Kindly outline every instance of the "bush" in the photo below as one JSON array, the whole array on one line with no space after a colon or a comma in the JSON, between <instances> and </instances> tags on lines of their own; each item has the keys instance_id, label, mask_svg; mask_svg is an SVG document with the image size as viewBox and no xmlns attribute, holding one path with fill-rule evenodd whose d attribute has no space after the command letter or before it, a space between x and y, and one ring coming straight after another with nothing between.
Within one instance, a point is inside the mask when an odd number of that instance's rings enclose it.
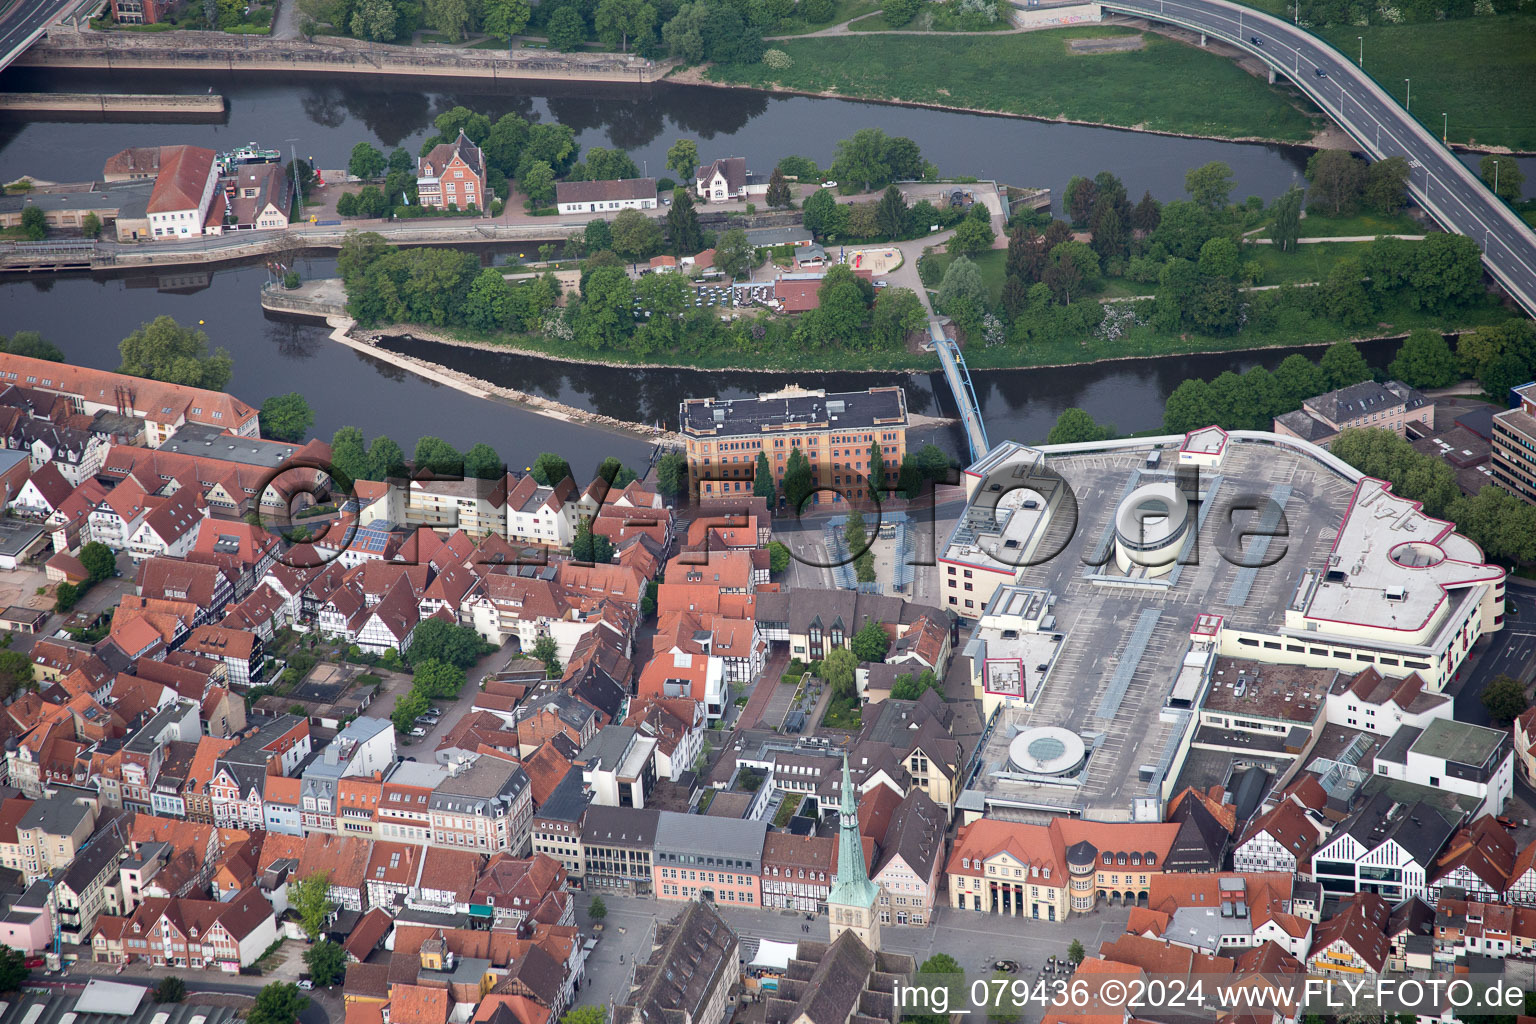
<instances>
[{"instance_id":1,"label":"bush","mask_svg":"<svg viewBox=\"0 0 1536 1024\"><path fill-rule=\"evenodd\" d=\"M301 284L301 278L299 273L295 270L290 269L284 274L283 285L286 290L293 290L299 288Z\"/></svg>"}]
</instances>

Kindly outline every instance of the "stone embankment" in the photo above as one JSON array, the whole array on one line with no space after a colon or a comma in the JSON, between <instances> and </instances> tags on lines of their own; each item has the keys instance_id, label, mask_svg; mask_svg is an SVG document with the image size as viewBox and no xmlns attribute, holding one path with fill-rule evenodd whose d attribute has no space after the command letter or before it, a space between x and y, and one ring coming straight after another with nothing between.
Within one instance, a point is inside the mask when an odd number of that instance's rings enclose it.
<instances>
[{"instance_id":1,"label":"stone embankment","mask_svg":"<svg viewBox=\"0 0 1536 1024\"><path fill-rule=\"evenodd\" d=\"M263 286L261 298L263 308L271 311L324 319L331 328L330 338L367 356L409 371L425 379L478 398L508 401L550 418L635 435L657 443L673 445L681 443L680 435L648 425L625 421L578 408L512 388L497 385L440 365L379 347L377 342L384 337L413 333L424 336L419 328L406 326L368 330L359 329L346 313L344 295L336 278L304 283L299 289L288 290L276 285Z\"/></svg>"},{"instance_id":2,"label":"stone embankment","mask_svg":"<svg viewBox=\"0 0 1536 1024\"><path fill-rule=\"evenodd\" d=\"M569 54L537 50L430 50L332 37L308 41L188 31L143 34L58 28L16 60L15 65L69 68L172 70L189 69L317 74L378 74L416 77L483 78L498 80L563 80L647 84L662 79L672 67L671 61L650 61L633 55Z\"/></svg>"},{"instance_id":3,"label":"stone embankment","mask_svg":"<svg viewBox=\"0 0 1536 1024\"><path fill-rule=\"evenodd\" d=\"M216 94L114 94L92 93L0 93L0 113L67 113L117 115L221 115L225 109L224 96Z\"/></svg>"}]
</instances>

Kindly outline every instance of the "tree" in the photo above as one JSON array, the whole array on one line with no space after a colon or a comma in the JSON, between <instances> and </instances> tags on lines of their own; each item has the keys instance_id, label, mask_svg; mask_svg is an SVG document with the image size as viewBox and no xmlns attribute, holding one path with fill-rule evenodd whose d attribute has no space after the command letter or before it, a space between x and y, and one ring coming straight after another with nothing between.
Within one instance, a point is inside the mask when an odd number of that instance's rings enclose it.
<instances>
[{"instance_id":1,"label":"tree","mask_svg":"<svg viewBox=\"0 0 1536 1024\"><path fill-rule=\"evenodd\" d=\"M1482 253L1476 242L1466 236L1437 232L1429 235L1414 245L1412 251L1412 265L1408 275L1406 298L1415 306L1432 311L1441 311L1470 301L1482 292L1483 272L1481 262Z\"/></svg>"},{"instance_id":2,"label":"tree","mask_svg":"<svg viewBox=\"0 0 1536 1024\"><path fill-rule=\"evenodd\" d=\"M11 354L31 358L57 362L65 362L65 355L58 346L44 338L36 331L24 330L19 331L8 340L0 336L0 349Z\"/></svg>"},{"instance_id":3,"label":"tree","mask_svg":"<svg viewBox=\"0 0 1536 1024\"><path fill-rule=\"evenodd\" d=\"M655 8L641 0L600 0L594 18L594 26L599 38L609 45L619 45L622 52L626 52L630 37L648 37L654 27L657 15Z\"/></svg>"},{"instance_id":4,"label":"tree","mask_svg":"<svg viewBox=\"0 0 1536 1024\"><path fill-rule=\"evenodd\" d=\"M1509 393L1511 389L1529 381L1531 377L1530 368L1528 364L1511 353L1504 353L1486 364L1479 373L1478 380L1483 389L1496 403L1503 405L1509 403Z\"/></svg>"},{"instance_id":5,"label":"tree","mask_svg":"<svg viewBox=\"0 0 1536 1024\"><path fill-rule=\"evenodd\" d=\"M1299 188L1293 187L1276 200L1271 209L1272 219L1270 235L1272 243L1283 251L1290 251L1295 248L1300 232L1300 224L1303 194Z\"/></svg>"},{"instance_id":6,"label":"tree","mask_svg":"<svg viewBox=\"0 0 1536 1024\"><path fill-rule=\"evenodd\" d=\"M970 301L984 307L987 297L987 290L976 265L965 256L959 256L950 263L941 281L935 301L936 308L942 312L947 312L959 301Z\"/></svg>"},{"instance_id":7,"label":"tree","mask_svg":"<svg viewBox=\"0 0 1536 1024\"><path fill-rule=\"evenodd\" d=\"M102 229L102 223L100 217L94 212L87 212L81 220L81 231L85 238L98 238Z\"/></svg>"},{"instance_id":8,"label":"tree","mask_svg":"<svg viewBox=\"0 0 1536 1024\"><path fill-rule=\"evenodd\" d=\"M1519 202L1523 193L1524 176L1516 159L1507 155L1488 154L1481 158L1479 168L1481 179L1499 198L1511 203Z\"/></svg>"},{"instance_id":9,"label":"tree","mask_svg":"<svg viewBox=\"0 0 1536 1024\"><path fill-rule=\"evenodd\" d=\"M1341 341L1330 345L1321 358L1319 365L1325 379L1325 385L1330 390L1349 386L1370 379L1372 375L1369 367L1364 358L1353 344L1347 341Z\"/></svg>"},{"instance_id":10,"label":"tree","mask_svg":"<svg viewBox=\"0 0 1536 1024\"><path fill-rule=\"evenodd\" d=\"M1091 220L1091 246L1101 259L1106 260L1125 256L1129 246L1129 241L1121 215L1114 205L1102 199L1095 207Z\"/></svg>"},{"instance_id":11,"label":"tree","mask_svg":"<svg viewBox=\"0 0 1536 1024\"><path fill-rule=\"evenodd\" d=\"M398 443L386 436L381 436L373 440L369 450L369 474L366 479L381 481L404 477L407 470L404 451Z\"/></svg>"},{"instance_id":12,"label":"tree","mask_svg":"<svg viewBox=\"0 0 1536 1024\"><path fill-rule=\"evenodd\" d=\"M806 229L816 237L825 239L835 232L840 211L831 190L818 188L805 199L802 205L802 220Z\"/></svg>"},{"instance_id":13,"label":"tree","mask_svg":"<svg viewBox=\"0 0 1536 1024\"><path fill-rule=\"evenodd\" d=\"M804 504L817 489L807 458L799 448L792 448L786 461L784 474L781 481L783 495L790 509L795 515L799 515Z\"/></svg>"},{"instance_id":14,"label":"tree","mask_svg":"<svg viewBox=\"0 0 1536 1024\"><path fill-rule=\"evenodd\" d=\"M1530 705L1524 686L1519 680L1508 675L1501 674L1489 682L1479 698L1493 719L1507 722L1511 721L1525 711Z\"/></svg>"},{"instance_id":15,"label":"tree","mask_svg":"<svg viewBox=\"0 0 1536 1024\"><path fill-rule=\"evenodd\" d=\"M544 663L548 678L558 677L561 672L561 664L558 653L558 646L552 636L543 635L538 637L531 652L534 658Z\"/></svg>"},{"instance_id":16,"label":"tree","mask_svg":"<svg viewBox=\"0 0 1536 1024\"><path fill-rule=\"evenodd\" d=\"M663 240L661 229L656 220L636 209L627 209L620 212L611 223L614 252L623 258L633 262L647 259L661 249Z\"/></svg>"},{"instance_id":17,"label":"tree","mask_svg":"<svg viewBox=\"0 0 1536 1024\"><path fill-rule=\"evenodd\" d=\"M689 484L688 468L686 456L680 452L667 452L657 461L656 474L657 486L661 493L674 499L684 496L687 492Z\"/></svg>"},{"instance_id":18,"label":"tree","mask_svg":"<svg viewBox=\"0 0 1536 1024\"><path fill-rule=\"evenodd\" d=\"M569 463L562 457L552 452L542 452L533 462L530 471L539 486L554 486L571 475Z\"/></svg>"},{"instance_id":19,"label":"tree","mask_svg":"<svg viewBox=\"0 0 1536 1024\"><path fill-rule=\"evenodd\" d=\"M1068 182L1065 192L1065 208L1074 226L1086 227L1096 200L1096 185L1093 179L1083 176L1074 176Z\"/></svg>"},{"instance_id":20,"label":"tree","mask_svg":"<svg viewBox=\"0 0 1536 1024\"><path fill-rule=\"evenodd\" d=\"M90 583L100 582L114 575L116 571L116 557L109 546L97 541L90 541L83 545L79 554L79 559L89 575Z\"/></svg>"},{"instance_id":21,"label":"tree","mask_svg":"<svg viewBox=\"0 0 1536 1024\"><path fill-rule=\"evenodd\" d=\"M1195 259L1204 243L1212 236L1211 215L1205 208L1195 203L1179 200L1167 203L1163 206L1158 226L1152 234L1152 240L1162 244L1171 256L1186 259Z\"/></svg>"},{"instance_id":22,"label":"tree","mask_svg":"<svg viewBox=\"0 0 1536 1024\"><path fill-rule=\"evenodd\" d=\"M949 954L937 953L925 960L918 969L918 973L928 979L931 986L942 986L947 992L947 1002L943 996L930 997L930 1010L938 1010L941 1006L951 1010L968 1005L964 973L958 962ZM951 1015L947 1012L943 1013L930 1012L906 1015L906 1020L912 1024L948 1024ZM933 976L950 976L943 980Z\"/></svg>"},{"instance_id":23,"label":"tree","mask_svg":"<svg viewBox=\"0 0 1536 1024\"><path fill-rule=\"evenodd\" d=\"M892 239L900 239L908 230L909 209L901 191L894 184L887 187L875 209L875 218L878 231L882 236Z\"/></svg>"},{"instance_id":24,"label":"tree","mask_svg":"<svg viewBox=\"0 0 1536 1024\"><path fill-rule=\"evenodd\" d=\"M434 660L462 671L470 668L487 650L488 646L473 628L454 624L435 618L427 618L419 623L412 635L409 657L413 666Z\"/></svg>"},{"instance_id":25,"label":"tree","mask_svg":"<svg viewBox=\"0 0 1536 1024\"><path fill-rule=\"evenodd\" d=\"M48 227L45 213L40 207L28 205L23 209L21 219L21 226L27 239L33 241L40 241L46 238L48 233Z\"/></svg>"},{"instance_id":26,"label":"tree","mask_svg":"<svg viewBox=\"0 0 1536 1024\"><path fill-rule=\"evenodd\" d=\"M770 571L775 574L783 573L788 567L792 556L789 547L778 541L771 541L768 547L770 563Z\"/></svg>"},{"instance_id":27,"label":"tree","mask_svg":"<svg viewBox=\"0 0 1536 1024\"><path fill-rule=\"evenodd\" d=\"M304 441L314 423L315 416L304 396L296 391L281 395L271 396L262 404L259 414L259 423L262 436L269 439L297 443Z\"/></svg>"},{"instance_id":28,"label":"tree","mask_svg":"<svg viewBox=\"0 0 1536 1024\"><path fill-rule=\"evenodd\" d=\"M343 981L347 963L347 953L340 944L328 941L319 941L304 951L303 958L309 969L312 982L318 986L329 986Z\"/></svg>"},{"instance_id":29,"label":"tree","mask_svg":"<svg viewBox=\"0 0 1536 1024\"><path fill-rule=\"evenodd\" d=\"M470 12L467 0L423 0L423 10L424 20L428 27L446 35L453 40L462 40L470 21Z\"/></svg>"},{"instance_id":30,"label":"tree","mask_svg":"<svg viewBox=\"0 0 1536 1024\"><path fill-rule=\"evenodd\" d=\"M487 34L506 40L509 46L513 37L521 33L527 25L531 15L530 7L526 0L485 0L481 27ZM495 161L505 171L508 165L500 161ZM510 114L503 117L502 121L515 116ZM488 159L490 156L490 147L486 147ZM515 167L515 159L510 163Z\"/></svg>"},{"instance_id":31,"label":"tree","mask_svg":"<svg viewBox=\"0 0 1536 1024\"><path fill-rule=\"evenodd\" d=\"M596 253L612 249L612 237L611 230L607 222L603 220L594 220L586 224L583 233L583 237L588 253Z\"/></svg>"},{"instance_id":32,"label":"tree","mask_svg":"<svg viewBox=\"0 0 1536 1024\"><path fill-rule=\"evenodd\" d=\"M1372 300L1365 289L1363 269L1360 260L1351 257L1337 260L1320 283L1323 310L1328 318L1347 327L1355 328L1363 326L1371 321L1374 308Z\"/></svg>"},{"instance_id":33,"label":"tree","mask_svg":"<svg viewBox=\"0 0 1536 1024\"><path fill-rule=\"evenodd\" d=\"M939 681L931 669L924 669L922 672L900 677L893 683L890 696L894 699L903 700L918 700L928 689L937 690L941 689Z\"/></svg>"},{"instance_id":34,"label":"tree","mask_svg":"<svg viewBox=\"0 0 1536 1024\"><path fill-rule=\"evenodd\" d=\"M858 662L856 655L846 648L837 648L829 653L823 661L823 675L833 696L837 698L848 699L854 697L857 691L856 675Z\"/></svg>"},{"instance_id":35,"label":"tree","mask_svg":"<svg viewBox=\"0 0 1536 1024\"><path fill-rule=\"evenodd\" d=\"M946 249L951 255L962 256L973 256L990 249L995 241L995 234L989 223L968 216L957 225Z\"/></svg>"},{"instance_id":36,"label":"tree","mask_svg":"<svg viewBox=\"0 0 1536 1024\"><path fill-rule=\"evenodd\" d=\"M26 956L19 950L0 943L0 992L10 992L19 990L28 977L29 971L25 964Z\"/></svg>"},{"instance_id":37,"label":"tree","mask_svg":"<svg viewBox=\"0 0 1536 1024\"><path fill-rule=\"evenodd\" d=\"M333 475L343 478L339 483L344 489L352 481L369 478L371 467L365 438L360 429L353 426L345 426L335 431L331 442Z\"/></svg>"},{"instance_id":38,"label":"tree","mask_svg":"<svg viewBox=\"0 0 1536 1024\"><path fill-rule=\"evenodd\" d=\"M666 168L674 172L679 180L686 183L693 183L696 179L699 163L698 146L695 140L685 138L675 141L666 153Z\"/></svg>"},{"instance_id":39,"label":"tree","mask_svg":"<svg viewBox=\"0 0 1536 1024\"><path fill-rule=\"evenodd\" d=\"M1227 207L1233 186L1232 171L1229 165L1221 161L1213 161L1187 172L1185 179L1185 189L1197 204L1212 212L1218 211Z\"/></svg>"},{"instance_id":40,"label":"tree","mask_svg":"<svg viewBox=\"0 0 1536 1024\"><path fill-rule=\"evenodd\" d=\"M885 490L887 473L882 449L879 442L875 441L871 444L869 452L869 470L867 475L872 495Z\"/></svg>"},{"instance_id":41,"label":"tree","mask_svg":"<svg viewBox=\"0 0 1536 1024\"><path fill-rule=\"evenodd\" d=\"M754 496L763 497L772 500L776 489L771 467L765 453L759 451L754 466L753 491Z\"/></svg>"},{"instance_id":42,"label":"tree","mask_svg":"<svg viewBox=\"0 0 1536 1024\"><path fill-rule=\"evenodd\" d=\"M349 26L352 35L357 38L377 42L387 42L395 39L398 16L398 12L391 0L361 0L351 15Z\"/></svg>"},{"instance_id":43,"label":"tree","mask_svg":"<svg viewBox=\"0 0 1536 1024\"><path fill-rule=\"evenodd\" d=\"M34 680L35 667L28 654L15 650L0 650L0 701L9 699L13 694L31 688Z\"/></svg>"},{"instance_id":44,"label":"tree","mask_svg":"<svg viewBox=\"0 0 1536 1024\"><path fill-rule=\"evenodd\" d=\"M588 916L593 922L601 921L607 917L607 909L605 904L600 895L593 898L588 910Z\"/></svg>"},{"instance_id":45,"label":"tree","mask_svg":"<svg viewBox=\"0 0 1536 1024\"><path fill-rule=\"evenodd\" d=\"M177 976L172 975L162 977L152 990L152 998L156 1003L167 1004L181 1003L185 998L187 993L185 982Z\"/></svg>"},{"instance_id":46,"label":"tree","mask_svg":"<svg viewBox=\"0 0 1536 1024\"><path fill-rule=\"evenodd\" d=\"M1081 963L1085 956L1085 950L1081 941L1074 938L1068 947L1067 956L1068 960L1073 964Z\"/></svg>"},{"instance_id":47,"label":"tree","mask_svg":"<svg viewBox=\"0 0 1536 1024\"><path fill-rule=\"evenodd\" d=\"M420 693L429 699L453 700L457 697L467 677L463 670L442 661L418 658L413 660L413 680L412 691Z\"/></svg>"},{"instance_id":48,"label":"tree","mask_svg":"<svg viewBox=\"0 0 1536 1024\"><path fill-rule=\"evenodd\" d=\"M1161 205L1148 190L1134 208L1132 216L1132 226L1137 232L1150 233L1158 226L1161 216Z\"/></svg>"},{"instance_id":49,"label":"tree","mask_svg":"<svg viewBox=\"0 0 1536 1024\"><path fill-rule=\"evenodd\" d=\"M1079 408L1071 407L1064 410L1058 417L1046 440L1047 444L1064 444L1105 440L1115 435L1112 428L1099 425L1090 414Z\"/></svg>"},{"instance_id":50,"label":"tree","mask_svg":"<svg viewBox=\"0 0 1536 1024\"><path fill-rule=\"evenodd\" d=\"M792 205L793 197L784 173L776 166L771 175L765 201L770 208L786 208Z\"/></svg>"},{"instance_id":51,"label":"tree","mask_svg":"<svg viewBox=\"0 0 1536 1024\"><path fill-rule=\"evenodd\" d=\"M555 179L553 169L549 163L541 160L534 160L522 172L518 182L519 187L527 197L531 207L536 208L553 200L555 192ZM574 13L572 8L563 7L556 11L556 16L568 12Z\"/></svg>"},{"instance_id":52,"label":"tree","mask_svg":"<svg viewBox=\"0 0 1536 1024\"><path fill-rule=\"evenodd\" d=\"M554 10L546 24L546 35L550 45L557 49L567 51L578 49L585 37L586 25L578 9L572 5L565 5Z\"/></svg>"},{"instance_id":53,"label":"tree","mask_svg":"<svg viewBox=\"0 0 1536 1024\"><path fill-rule=\"evenodd\" d=\"M1405 158L1399 156L1380 160L1368 166L1363 195L1365 206L1387 216L1394 215L1407 204L1407 193L1409 182L1410 168Z\"/></svg>"},{"instance_id":54,"label":"tree","mask_svg":"<svg viewBox=\"0 0 1536 1024\"><path fill-rule=\"evenodd\" d=\"M385 158L379 150L367 142L359 142L352 149L348 165L348 174L359 179L368 180L378 178L382 176L386 166Z\"/></svg>"},{"instance_id":55,"label":"tree","mask_svg":"<svg viewBox=\"0 0 1536 1024\"><path fill-rule=\"evenodd\" d=\"M912 289L897 287L886 287L877 294L872 316L870 336L876 346L893 349L903 346L909 332L924 330L929 315L917 295Z\"/></svg>"},{"instance_id":56,"label":"tree","mask_svg":"<svg viewBox=\"0 0 1536 1024\"><path fill-rule=\"evenodd\" d=\"M464 305L463 312L465 322L477 330L488 333L508 328L513 321L514 301L512 287L499 268L487 267L475 277Z\"/></svg>"},{"instance_id":57,"label":"tree","mask_svg":"<svg viewBox=\"0 0 1536 1024\"><path fill-rule=\"evenodd\" d=\"M1417 388L1438 388L1454 383L1460 376L1457 358L1439 331L1425 329L1412 332L1404 342L1388 369L1392 377Z\"/></svg>"},{"instance_id":58,"label":"tree","mask_svg":"<svg viewBox=\"0 0 1536 1024\"><path fill-rule=\"evenodd\" d=\"M163 315L140 327L119 344L122 363L118 372L130 375L217 391L225 390L232 373L232 358L222 347L209 354L208 337L202 330L181 327L172 317Z\"/></svg>"},{"instance_id":59,"label":"tree","mask_svg":"<svg viewBox=\"0 0 1536 1024\"><path fill-rule=\"evenodd\" d=\"M258 993L246 1017L246 1024L295 1024L303 1010L309 1006L311 1000L301 995L295 983L273 982L262 988Z\"/></svg>"},{"instance_id":60,"label":"tree","mask_svg":"<svg viewBox=\"0 0 1536 1024\"><path fill-rule=\"evenodd\" d=\"M680 257L694 255L704 248L692 191L679 186L673 190L673 202L666 215L667 234L674 254Z\"/></svg>"},{"instance_id":61,"label":"tree","mask_svg":"<svg viewBox=\"0 0 1536 1024\"><path fill-rule=\"evenodd\" d=\"M572 557L573 561L606 564L612 560L614 550L612 544L607 538L592 532L590 517L583 516L577 526L576 532L571 545Z\"/></svg>"},{"instance_id":62,"label":"tree","mask_svg":"<svg viewBox=\"0 0 1536 1024\"><path fill-rule=\"evenodd\" d=\"M885 0L882 4L882 11L884 19L890 27L900 27L910 23L924 4L924 0Z\"/></svg>"},{"instance_id":63,"label":"tree","mask_svg":"<svg viewBox=\"0 0 1536 1024\"><path fill-rule=\"evenodd\" d=\"M860 663L883 663L891 642L890 636L879 621L870 618L850 640L850 647Z\"/></svg>"},{"instance_id":64,"label":"tree","mask_svg":"<svg viewBox=\"0 0 1536 1024\"><path fill-rule=\"evenodd\" d=\"M840 182L861 185L863 191L870 191L877 187L883 187L891 178L890 169L884 158L887 138L884 132L877 128L861 128L851 138L840 140L837 144L831 172Z\"/></svg>"},{"instance_id":65,"label":"tree","mask_svg":"<svg viewBox=\"0 0 1536 1024\"><path fill-rule=\"evenodd\" d=\"M756 253L742 228L736 227L725 232L717 242L714 263L722 272L732 279L751 270L756 261Z\"/></svg>"},{"instance_id":66,"label":"tree","mask_svg":"<svg viewBox=\"0 0 1536 1024\"><path fill-rule=\"evenodd\" d=\"M1208 240L1202 247L1197 265L1201 274L1229 280L1237 276L1240 258L1237 245L1232 239L1224 236L1218 236Z\"/></svg>"},{"instance_id":67,"label":"tree","mask_svg":"<svg viewBox=\"0 0 1536 1024\"><path fill-rule=\"evenodd\" d=\"M638 479L638 474L629 467L623 464L617 457L609 456L600 463L596 475L606 481L611 488L620 489L628 486L628 484Z\"/></svg>"},{"instance_id":68,"label":"tree","mask_svg":"<svg viewBox=\"0 0 1536 1024\"><path fill-rule=\"evenodd\" d=\"M416 720L428 711L431 705L426 692L414 687L409 692L398 697L390 717L392 723L397 733L404 735L414 728Z\"/></svg>"},{"instance_id":69,"label":"tree","mask_svg":"<svg viewBox=\"0 0 1536 1024\"><path fill-rule=\"evenodd\" d=\"M1367 172L1366 164L1347 150L1330 149L1316 151L1308 160L1306 175L1311 185L1312 207L1336 215L1347 215L1357 211L1365 187Z\"/></svg>"},{"instance_id":70,"label":"tree","mask_svg":"<svg viewBox=\"0 0 1536 1024\"><path fill-rule=\"evenodd\" d=\"M290 887L289 903L299 915L302 928L311 941L319 937L336 905L329 898L329 875L325 872L315 872L301 879ZM282 1024L293 1024L289 1021Z\"/></svg>"}]
</instances>

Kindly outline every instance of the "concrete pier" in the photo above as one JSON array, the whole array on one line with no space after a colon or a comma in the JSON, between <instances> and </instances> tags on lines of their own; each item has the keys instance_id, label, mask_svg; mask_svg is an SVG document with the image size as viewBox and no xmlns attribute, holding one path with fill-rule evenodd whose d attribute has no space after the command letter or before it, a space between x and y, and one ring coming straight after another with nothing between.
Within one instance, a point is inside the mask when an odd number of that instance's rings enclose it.
<instances>
[{"instance_id":1,"label":"concrete pier","mask_svg":"<svg viewBox=\"0 0 1536 1024\"><path fill-rule=\"evenodd\" d=\"M225 110L224 96L217 94L196 94L190 95L156 94L52 93L0 93L0 113L50 113L95 114L118 117L137 115L170 115L221 116Z\"/></svg>"}]
</instances>

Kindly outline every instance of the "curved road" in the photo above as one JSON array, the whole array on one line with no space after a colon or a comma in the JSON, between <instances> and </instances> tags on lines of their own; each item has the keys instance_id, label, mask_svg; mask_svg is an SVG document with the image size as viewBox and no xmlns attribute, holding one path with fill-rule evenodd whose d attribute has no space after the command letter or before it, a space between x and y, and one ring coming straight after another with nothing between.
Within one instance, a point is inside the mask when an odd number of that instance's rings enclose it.
<instances>
[{"instance_id":1,"label":"curved road","mask_svg":"<svg viewBox=\"0 0 1536 1024\"><path fill-rule=\"evenodd\" d=\"M1412 195L1448 231L1464 234L1480 244L1488 271L1527 312L1536 317L1536 235L1451 152L1349 58L1309 33L1272 16L1225 0L1116 0L1103 8L1182 26L1238 46L1292 80L1375 160L1401 155L1410 162Z\"/></svg>"}]
</instances>

